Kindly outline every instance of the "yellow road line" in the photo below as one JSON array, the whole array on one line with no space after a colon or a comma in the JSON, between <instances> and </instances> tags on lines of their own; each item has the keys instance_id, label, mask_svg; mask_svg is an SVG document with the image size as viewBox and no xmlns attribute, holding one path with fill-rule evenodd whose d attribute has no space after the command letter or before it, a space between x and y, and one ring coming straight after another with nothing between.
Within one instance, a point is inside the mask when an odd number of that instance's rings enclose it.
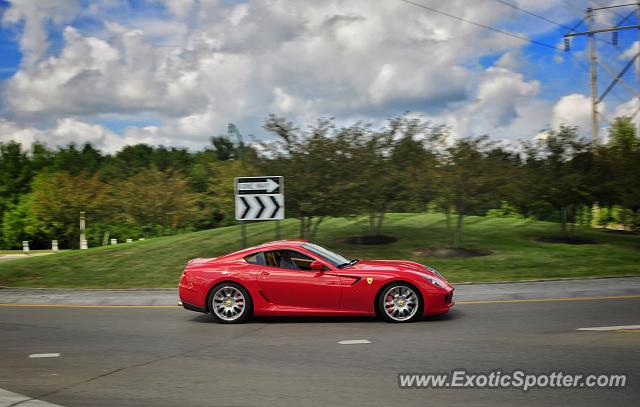
<instances>
[{"instance_id":1,"label":"yellow road line","mask_svg":"<svg viewBox=\"0 0 640 407\"><path fill-rule=\"evenodd\" d=\"M549 298L525 299L501 300L491 300L469 301L456 301L456 305L479 304L488 304L511 303L543 302L573 301L605 300L614 299L631 299L640 298L640 295L622 295L620 296L602 296L580 297L571 297Z\"/></svg>"},{"instance_id":2,"label":"yellow road line","mask_svg":"<svg viewBox=\"0 0 640 407\"><path fill-rule=\"evenodd\" d=\"M626 299L640 299L640 294L638 295L604 296L553 298L522 299L504 300L465 301L457 301L455 305L493 304L508 303L552 302L565 301L584 301L603 300ZM125 309L157 309L180 308L178 305L86 305L64 304L16 304L0 303L0 307L31 307L36 308L40 307L49 308L70 308Z\"/></svg>"},{"instance_id":3,"label":"yellow road line","mask_svg":"<svg viewBox=\"0 0 640 407\"><path fill-rule=\"evenodd\" d=\"M634 333L640 333L640 329L624 329L622 330L618 330L615 332L619 332Z\"/></svg>"}]
</instances>

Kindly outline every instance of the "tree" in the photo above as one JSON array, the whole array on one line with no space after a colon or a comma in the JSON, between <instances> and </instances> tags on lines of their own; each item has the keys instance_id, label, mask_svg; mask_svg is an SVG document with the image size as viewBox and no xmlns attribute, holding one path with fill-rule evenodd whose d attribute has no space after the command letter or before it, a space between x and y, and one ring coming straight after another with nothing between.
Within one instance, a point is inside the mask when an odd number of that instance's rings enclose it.
<instances>
[{"instance_id":1,"label":"tree","mask_svg":"<svg viewBox=\"0 0 640 407\"><path fill-rule=\"evenodd\" d=\"M80 150L74 143L70 143L68 146L59 148L54 156L53 154L51 166L53 171L65 171L72 175L78 175L81 173L95 173L99 169L103 159L103 154L89 143L85 143Z\"/></svg>"},{"instance_id":2,"label":"tree","mask_svg":"<svg viewBox=\"0 0 640 407\"><path fill-rule=\"evenodd\" d=\"M286 174L287 213L300 219L300 238L313 239L317 233L319 226L327 216L342 216L349 213L349 191L353 190L352 174L349 170L348 162L350 153L344 135L340 136L332 120L321 120L307 131L302 131L283 118L272 115L265 122L264 128L279 138L277 142L262 144L268 158L263 165L264 169L273 174Z\"/></svg>"},{"instance_id":3,"label":"tree","mask_svg":"<svg viewBox=\"0 0 640 407\"><path fill-rule=\"evenodd\" d=\"M5 247L14 248L21 248L21 241L30 241L30 248L45 247L46 229L33 215L31 210L33 194L26 194L21 196L19 203L10 205L4 212L2 219L2 237Z\"/></svg>"},{"instance_id":4,"label":"tree","mask_svg":"<svg viewBox=\"0 0 640 407\"><path fill-rule=\"evenodd\" d=\"M353 208L369 216L369 235L374 236L381 235L385 214L394 203L402 211L407 211L431 199L433 193L431 176L436 157L426 149L435 140L440 138L443 128L439 126L433 128L430 123L419 118L410 118L405 115L390 120L387 126L373 131L370 126L357 125L341 130L346 136L346 142L351 150L351 158L343 165L350 165L349 176L356 184L356 189L348 193L354 202Z\"/></svg>"},{"instance_id":5,"label":"tree","mask_svg":"<svg viewBox=\"0 0 640 407\"><path fill-rule=\"evenodd\" d=\"M344 139L345 145L349 152L349 158L342 164L351 167L349 180L352 187L350 191L343 191L341 199L346 199L348 204L355 213L363 212L369 217L369 236L378 236L382 234L382 228L384 217L390 203L399 191L400 172L391 164L390 151L392 147L393 139L391 132L382 130L374 133L369 128L359 125L341 130L341 135Z\"/></svg>"},{"instance_id":6,"label":"tree","mask_svg":"<svg viewBox=\"0 0 640 407\"><path fill-rule=\"evenodd\" d=\"M640 140L637 136L635 127L630 117L617 117L609 129L609 137L608 148L603 150L602 161L607 160L603 166L608 170L608 179L606 184L609 188L608 193L612 196L615 203L621 206L621 222L624 228L628 227L628 218L627 213L630 209L635 217L640 207Z\"/></svg>"},{"instance_id":7,"label":"tree","mask_svg":"<svg viewBox=\"0 0 640 407\"><path fill-rule=\"evenodd\" d=\"M541 169L543 165L543 160L539 159L537 145L530 142L522 142L520 152L513 157L512 165L510 175L505 186L505 199L516 208L519 213L526 218L546 213L553 210L548 203L539 199L539 188L531 187L539 181Z\"/></svg>"},{"instance_id":8,"label":"tree","mask_svg":"<svg viewBox=\"0 0 640 407\"><path fill-rule=\"evenodd\" d=\"M122 180L148 169L153 165L154 148L145 144L126 145L120 151L107 158L101 168L101 172L105 181L112 182Z\"/></svg>"},{"instance_id":9,"label":"tree","mask_svg":"<svg viewBox=\"0 0 640 407\"><path fill-rule=\"evenodd\" d=\"M103 219L110 209L108 196L109 186L102 182L98 173L91 175L84 173L75 176L61 171L52 173L41 173L36 176L32 184L32 192L25 204L26 215L30 220L25 227L25 231L32 236L39 236L59 240L61 244L71 247L78 247L79 228L78 224L80 211L85 211L89 223Z\"/></svg>"},{"instance_id":10,"label":"tree","mask_svg":"<svg viewBox=\"0 0 640 407\"><path fill-rule=\"evenodd\" d=\"M22 150L21 144L11 141L7 143L0 143L0 212L7 204L17 204L21 195L29 192L29 184L31 180L32 173L29 159L25 151Z\"/></svg>"},{"instance_id":11,"label":"tree","mask_svg":"<svg viewBox=\"0 0 640 407\"><path fill-rule=\"evenodd\" d=\"M464 138L455 140L452 145L443 148L440 165L436 169L437 188L440 192L441 197L440 201L447 214L447 227L450 238L449 244L458 249L461 245L464 216L476 213L482 209L486 209L489 204L500 200L499 190L504 183L507 175L507 163L498 155L492 154L491 149L493 145L486 136L475 138ZM455 227L452 227L450 218L454 210L456 218Z\"/></svg>"},{"instance_id":12,"label":"tree","mask_svg":"<svg viewBox=\"0 0 640 407\"><path fill-rule=\"evenodd\" d=\"M213 226L232 224L235 220L235 177L242 176L256 176L260 175L253 166L244 161L234 160L220 161L214 160L202 163L195 169L200 173L199 200L198 204L200 208L198 220L199 224L203 224L208 223Z\"/></svg>"},{"instance_id":13,"label":"tree","mask_svg":"<svg viewBox=\"0 0 640 407\"><path fill-rule=\"evenodd\" d=\"M575 219L577 209L592 202L592 189L589 180L589 176L592 172L592 155L589 143L579 139L575 127L561 126L558 131L549 131L544 138L539 139L535 147L530 150L531 155L529 162L533 169L534 173L529 186L535 193L537 200L547 204L559 213L562 234L566 235L573 231L567 228Z\"/></svg>"},{"instance_id":14,"label":"tree","mask_svg":"<svg viewBox=\"0 0 640 407\"><path fill-rule=\"evenodd\" d=\"M162 171L187 171L191 164L194 156L185 148L182 148L158 146L153 151L151 158L151 165Z\"/></svg>"},{"instance_id":15,"label":"tree","mask_svg":"<svg viewBox=\"0 0 640 407\"><path fill-rule=\"evenodd\" d=\"M124 180L114 183L112 190L113 204L117 210L113 220L117 220L136 225L144 230L152 230L156 226L175 230L185 225L197 215L198 194L189 191L188 179L180 173L163 172L155 168L150 168Z\"/></svg>"}]
</instances>

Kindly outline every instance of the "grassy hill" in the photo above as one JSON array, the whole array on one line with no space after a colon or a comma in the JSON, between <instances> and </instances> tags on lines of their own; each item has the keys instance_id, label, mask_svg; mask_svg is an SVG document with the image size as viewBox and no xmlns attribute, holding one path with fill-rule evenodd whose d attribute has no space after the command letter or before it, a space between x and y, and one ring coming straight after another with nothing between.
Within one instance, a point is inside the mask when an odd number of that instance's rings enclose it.
<instances>
[{"instance_id":1,"label":"grassy hill","mask_svg":"<svg viewBox=\"0 0 640 407\"><path fill-rule=\"evenodd\" d=\"M493 253L489 256L461 258L429 258L419 253L421 249L445 245L444 217L436 214L391 214L386 218L384 233L398 237L398 242L381 246L362 246L345 243L345 238L366 233L367 220L363 218L329 219L322 224L316 242L343 253L346 257L367 258L407 259L432 265L441 271L451 282L492 281L523 279L598 276L640 275L640 236L618 234L604 231L580 229L578 234L595 240L597 244L579 245L545 243L537 241L537 237L558 233L558 224L527 220L474 217L465 218L464 247L489 250ZM41 287L125 288L134 287L175 287L180 273L188 259L196 257L213 257L239 248L240 235L238 226L210 230L80 251L66 251L52 255L0 262L0 286ZM254 244L275 239L273 222L248 224L249 243ZM294 220L282 221L282 238L295 238L298 231L298 222Z\"/></svg>"}]
</instances>

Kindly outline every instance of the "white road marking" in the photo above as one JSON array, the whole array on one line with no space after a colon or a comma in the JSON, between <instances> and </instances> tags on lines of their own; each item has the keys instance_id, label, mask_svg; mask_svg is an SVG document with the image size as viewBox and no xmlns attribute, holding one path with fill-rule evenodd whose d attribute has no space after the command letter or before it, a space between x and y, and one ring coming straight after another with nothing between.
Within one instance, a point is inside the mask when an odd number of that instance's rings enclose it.
<instances>
[{"instance_id":1,"label":"white road marking","mask_svg":"<svg viewBox=\"0 0 640 407\"><path fill-rule=\"evenodd\" d=\"M611 326L597 327L583 328L579 328L576 330L585 331L610 331L623 330L636 329L640 329L640 325L625 325L621 326Z\"/></svg>"},{"instance_id":2,"label":"white road marking","mask_svg":"<svg viewBox=\"0 0 640 407\"><path fill-rule=\"evenodd\" d=\"M0 407L12 406L18 403L20 407L62 407L59 405L50 403L45 401L34 399L30 397L16 393L10 392L6 390L0 388Z\"/></svg>"},{"instance_id":3,"label":"white road marking","mask_svg":"<svg viewBox=\"0 0 640 407\"><path fill-rule=\"evenodd\" d=\"M340 344L344 345L363 344L368 344L372 343L371 341L364 339L359 339L355 340L344 340L337 342Z\"/></svg>"},{"instance_id":4,"label":"white road marking","mask_svg":"<svg viewBox=\"0 0 640 407\"><path fill-rule=\"evenodd\" d=\"M27 357L32 358L49 358L60 357L60 353L43 353L41 354L31 354Z\"/></svg>"}]
</instances>

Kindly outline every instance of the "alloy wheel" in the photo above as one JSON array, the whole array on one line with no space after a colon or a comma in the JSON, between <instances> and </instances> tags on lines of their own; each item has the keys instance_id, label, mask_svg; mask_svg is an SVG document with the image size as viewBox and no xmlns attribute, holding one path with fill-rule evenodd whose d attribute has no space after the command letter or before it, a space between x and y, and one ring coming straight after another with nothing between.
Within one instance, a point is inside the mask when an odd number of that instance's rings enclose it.
<instances>
[{"instance_id":1,"label":"alloy wheel","mask_svg":"<svg viewBox=\"0 0 640 407\"><path fill-rule=\"evenodd\" d=\"M413 318L419 308L419 297L412 288L404 285L393 285L383 294L383 309L388 318L400 322L407 321Z\"/></svg>"},{"instance_id":2,"label":"alloy wheel","mask_svg":"<svg viewBox=\"0 0 640 407\"><path fill-rule=\"evenodd\" d=\"M246 300L242 292L236 287L226 285L219 288L214 294L212 304L213 311L217 317L225 321L231 322L236 320L244 314L246 307Z\"/></svg>"}]
</instances>

